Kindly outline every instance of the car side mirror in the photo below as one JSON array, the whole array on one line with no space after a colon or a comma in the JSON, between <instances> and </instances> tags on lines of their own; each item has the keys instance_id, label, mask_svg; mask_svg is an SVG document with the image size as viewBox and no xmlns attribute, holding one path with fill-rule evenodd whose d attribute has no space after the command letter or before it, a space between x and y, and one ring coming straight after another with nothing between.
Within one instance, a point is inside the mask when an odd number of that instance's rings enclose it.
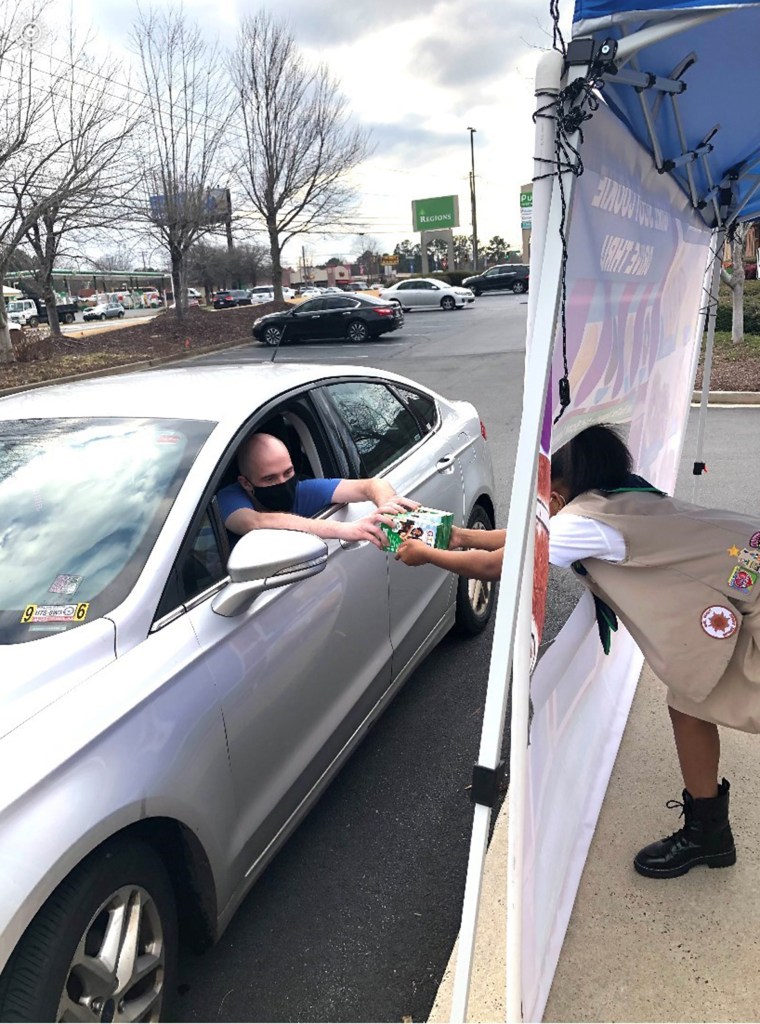
<instances>
[{"instance_id":1,"label":"car side mirror","mask_svg":"<svg viewBox=\"0 0 760 1024\"><path fill-rule=\"evenodd\" d=\"M232 551L227 567L231 582L213 598L211 607L215 613L227 617L235 616L245 610L259 594L311 577L324 570L329 552L324 541L310 534L291 530L254 529L240 538Z\"/></svg>"}]
</instances>

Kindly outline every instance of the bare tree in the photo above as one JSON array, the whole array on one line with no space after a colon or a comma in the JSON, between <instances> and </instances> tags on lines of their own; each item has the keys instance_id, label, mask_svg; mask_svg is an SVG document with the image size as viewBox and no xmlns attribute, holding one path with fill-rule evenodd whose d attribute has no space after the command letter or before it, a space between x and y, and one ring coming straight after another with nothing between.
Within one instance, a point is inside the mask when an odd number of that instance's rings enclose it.
<instances>
[{"instance_id":1,"label":"bare tree","mask_svg":"<svg viewBox=\"0 0 760 1024\"><path fill-rule=\"evenodd\" d=\"M43 129L51 110L54 93L51 83L37 84L41 61L34 47L40 33L40 21L46 6L45 2L14 7L10 2L0 5L0 363L14 361L14 355L8 329L5 303L2 299L2 282L27 229L42 210L33 209L27 221L19 207L17 189L18 182L31 183L43 179L54 152Z\"/></svg>"},{"instance_id":2,"label":"bare tree","mask_svg":"<svg viewBox=\"0 0 760 1024\"><path fill-rule=\"evenodd\" d=\"M69 32L65 55L57 61L56 88L51 107L51 116L60 146L56 159L48 168L43 180L17 183L15 187L19 208L28 226L25 237L35 256L38 284L46 306L52 337L61 337L52 272L64 252L64 244L73 233L80 234L85 230L102 229L112 223L135 179L135 169L126 152L126 144L138 122L138 108L130 99L129 83L122 80L120 67L110 59L94 62L87 56L93 41L91 37L79 41L72 26ZM33 220L35 210L40 214Z\"/></svg>"},{"instance_id":3,"label":"bare tree","mask_svg":"<svg viewBox=\"0 0 760 1024\"><path fill-rule=\"evenodd\" d=\"M744 257L744 249L746 230L745 224L735 221L731 226L728 233L728 240L731 246L732 274L728 274L725 269L721 268L721 279L730 287L732 294L732 343L737 344L743 340L744 334L744 288L745 280Z\"/></svg>"},{"instance_id":4,"label":"bare tree","mask_svg":"<svg viewBox=\"0 0 760 1024\"><path fill-rule=\"evenodd\" d=\"M239 103L238 114L244 140L238 149L238 181L246 196L265 221L270 246L275 299L282 300L282 250L293 235L326 228L352 207L353 195L345 180L348 173L369 155L368 137L362 129L349 126L346 102L325 66L307 68L288 29L264 10L244 20L229 67Z\"/></svg>"},{"instance_id":5,"label":"bare tree","mask_svg":"<svg viewBox=\"0 0 760 1024\"><path fill-rule=\"evenodd\" d=\"M186 256L193 243L229 215L229 193L221 188L221 155L229 109L229 90L216 44L207 42L199 27L190 24L181 6L159 11L139 7L132 35L133 47L138 56L143 89L150 105L144 120L143 146L140 154L142 188L135 214L148 219L169 257L177 318L181 321L187 310Z\"/></svg>"}]
</instances>

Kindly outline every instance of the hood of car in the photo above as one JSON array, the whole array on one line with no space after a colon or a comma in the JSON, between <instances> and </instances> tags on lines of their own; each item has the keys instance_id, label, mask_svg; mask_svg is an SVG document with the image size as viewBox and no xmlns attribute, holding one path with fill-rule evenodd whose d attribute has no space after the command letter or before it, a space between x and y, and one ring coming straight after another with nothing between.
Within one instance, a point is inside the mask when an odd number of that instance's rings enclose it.
<instances>
[{"instance_id":1,"label":"hood of car","mask_svg":"<svg viewBox=\"0 0 760 1024\"><path fill-rule=\"evenodd\" d=\"M101 618L68 631L40 637L26 643L0 646L0 738L5 736L115 659L115 625L110 619Z\"/></svg>"}]
</instances>

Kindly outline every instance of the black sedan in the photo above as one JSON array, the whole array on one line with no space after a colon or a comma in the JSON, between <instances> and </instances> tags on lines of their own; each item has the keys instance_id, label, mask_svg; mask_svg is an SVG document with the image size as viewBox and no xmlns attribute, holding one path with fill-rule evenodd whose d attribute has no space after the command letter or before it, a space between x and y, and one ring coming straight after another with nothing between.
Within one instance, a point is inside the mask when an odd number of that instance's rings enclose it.
<instances>
[{"instance_id":1,"label":"black sedan","mask_svg":"<svg viewBox=\"0 0 760 1024\"><path fill-rule=\"evenodd\" d=\"M263 316L254 322L252 333L254 338L268 345L275 346L281 342L332 339L346 339L352 342L360 343L401 327L404 321L403 313L398 304L362 295L328 295L310 299L291 309Z\"/></svg>"},{"instance_id":2,"label":"black sedan","mask_svg":"<svg viewBox=\"0 0 760 1024\"><path fill-rule=\"evenodd\" d=\"M213 300L213 308L219 309L245 305L252 305L251 297L248 291L240 289L234 289L232 290L225 290L217 292Z\"/></svg>"}]
</instances>

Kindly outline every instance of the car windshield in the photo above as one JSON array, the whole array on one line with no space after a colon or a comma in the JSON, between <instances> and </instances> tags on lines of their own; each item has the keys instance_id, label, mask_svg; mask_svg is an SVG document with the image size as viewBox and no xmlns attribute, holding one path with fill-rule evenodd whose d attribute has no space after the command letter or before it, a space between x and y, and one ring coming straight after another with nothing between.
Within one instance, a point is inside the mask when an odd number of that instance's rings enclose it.
<instances>
[{"instance_id":1,"label":"car windshield","mask_svg":"<svg viewBox=\"0 0 760 1024\"><path fill-rule=\"evenodd\" d=\"M73 418L6 421L0 422L0 644L22 643L74 627L108 613L125 599L138 577L191 464L215 424L203 421L158 419Z\"/></svg>"}]
</instances>

